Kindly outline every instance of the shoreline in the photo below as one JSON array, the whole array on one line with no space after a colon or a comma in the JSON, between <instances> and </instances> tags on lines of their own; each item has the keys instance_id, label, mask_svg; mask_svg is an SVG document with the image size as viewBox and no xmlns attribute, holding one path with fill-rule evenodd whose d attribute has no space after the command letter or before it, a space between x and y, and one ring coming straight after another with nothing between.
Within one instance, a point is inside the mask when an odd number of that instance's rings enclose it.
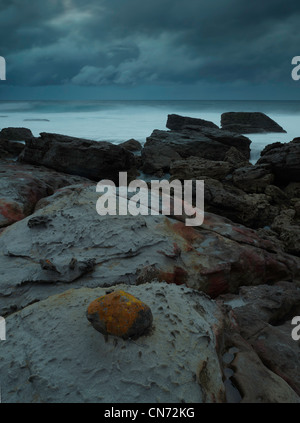
<instances>
[{"instance_id":1,"label":"shoreline","mask_svg":"<svg viewBox=\"0 0 300 423\"><path fill-rule=\"evenodd\" d=\"M154 130L143 146L134 138L118 145L45 132L34 138L27 128L8 128L0 132L0 266L2 270L0 284L0 315L6 318L6 341L1 341L2 402L186 402L190 403L271 402L300 403L300 373L295 367L299 352L299 343L292 338L292 319L300 313L300 139L267 145L256 165L249 163L251 142L247 136L225 130L208 121L169 114L167 125L170 130ZM117 182L120 172L128 172L128 182L145 175L152 180L204 180L205 198L204 223L196 227L185 226L185 215L98 215L96 185L102 178ZM90 302L120 288L148 304L153 314L152 329L135 340L99 334L85 316ZM257 125L251 114L246 125ZM25 146L19 143L26 138Z\"/></svg>"}]
</instances>

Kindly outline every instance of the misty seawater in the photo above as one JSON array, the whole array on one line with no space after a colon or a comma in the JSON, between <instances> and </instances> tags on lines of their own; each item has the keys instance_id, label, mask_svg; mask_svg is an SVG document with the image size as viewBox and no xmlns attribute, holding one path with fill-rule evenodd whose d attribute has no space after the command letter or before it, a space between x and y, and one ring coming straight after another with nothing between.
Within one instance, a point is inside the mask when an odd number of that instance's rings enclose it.
<instances>
[{"instance_id":1,"label":"misty seawater","mask_svg":"<svg viewBox=\"0 0 300 423\"><path fill-rule=\"evenodd\" d=\"M0 101L0 128L11 127L27 127L33 132L34 136L38 136L40 132L49 132L56 133L99 141L107 141L117 144L132 138L144 143L154 129L166 130L167 115L172 113L209 120L220 126L221 113L235 111L264 112L286 130L287 134L246 134L251 140L251 162L255 163L258 159L262 150L265 146L274 142L289 142L294 138L300 136L300 101L222 101L208 100L206 101Z\"/></svg>"}]
</instances>

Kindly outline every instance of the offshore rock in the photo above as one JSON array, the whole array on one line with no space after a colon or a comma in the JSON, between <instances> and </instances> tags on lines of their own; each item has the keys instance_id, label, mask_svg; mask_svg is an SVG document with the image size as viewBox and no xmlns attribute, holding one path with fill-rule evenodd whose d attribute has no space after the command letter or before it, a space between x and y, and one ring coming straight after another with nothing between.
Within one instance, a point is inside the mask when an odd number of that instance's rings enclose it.
<instances>
[{"instance_id":1,"label":"offshore rock","mask_svg":"<svg viewBox=\"0 0 300 423\"><path fill-rule=\"evenodd\" d=\"M286 131L272 119L263 113L259 112L228 112L221 115L221 123L222 129L228 130L233 132L246 134L255 133L266 133L270 132L279 133L285 133Z\"/></svg>"},{"instance_id":2,"label":"offshore rock","mask_svg":"<svg viewBox=\"0 0 300 423\"><path fill-rule=\"evenodd\" d=\"M185 117L175 114L169 114L168 117L166 127L172 130L179 130L184 129L185 125L205 126L203 127L218 128L219 127L212 122L205 120L197 118Z\"/></svg>"}]
</instances>

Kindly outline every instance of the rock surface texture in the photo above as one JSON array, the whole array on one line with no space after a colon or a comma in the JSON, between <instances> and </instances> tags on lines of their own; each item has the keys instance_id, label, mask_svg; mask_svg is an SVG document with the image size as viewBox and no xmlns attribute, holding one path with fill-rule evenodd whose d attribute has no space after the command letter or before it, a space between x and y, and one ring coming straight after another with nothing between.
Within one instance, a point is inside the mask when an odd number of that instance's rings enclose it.
<instances>
[{"instance_id":1,"label":"rock surface texture","mask_svg":"<svg viewBox=\"0 0 300 423\"><path fill-rule=\"evenodd\" d=\"M41 133L39 138L32 138L26 141L26 147L18 158L22 162L37 165L41 165L58 171L85 177L94 180L109 179L114 181L118 181L118 173L122 171L128 171L133 165L133 155L127 150L119 146L104 141L99 142L81 139L55 134Z\"/></svg>"},{"instance_id":2,"label":"rock surface texture","mask_svg":"<svg viewBox=\"0 0 300 423\"><path fill-rule=\"evenodd\" d=\"M203 225L198 228L187 227L185 223L162 215L156 216L98 216L95 205L98 197L94 186L77 185L60 189L52 196L42 200L37 204L35 213L5 229L0 238L0 267L2 272L0 290L0 315L4 316L33 302L64 291L70 287L82 287L110 286L123 283L149 282L147 274L150 273L150 277L173 284L181 285L185 284L192 288L206 292L213 297L225 292L236 292L241 285L258 285L266 282L271 283L287 278L294 279L300 276L300 262L298 258L284 253L275 242L262 239L255 231L233 223L227 219L212 214L206 213Z\"/></svg>"},{"instance_id":3,"label":"rock surface texture","mask_svg":"<svg viewBox=\"0 0 300 423\"><path fill-rule=\"evenodd\" d=\"M223 318L216 305L204 295L187 288L155 282L141 286L120 287L148 304L153 313L153 331L135 341L131 341L109 336L107 342L92 326L85 317L87 306L95 298L105 295L107 291L102 288L90 289L86 288L70 290L33 305L7 318L7 335L11 341L1 343L0 358L0 366L3 402L96 402L133 403L153 402L180 403L223 402L226 398L218 356L218 337L223 329Z\"/></svg>"},{"instance_id":4,"label":"rock surface texture","mask_svg":"<svg viewBox=\"0 0 300 423\"><path fill-rule=\"evenodd\" d=\"M269 164L276 178L276 180L279 185L285 185L290 182L300 182L300 169L299 165L300 161L300 138L297 138L289 143L284 144L282 143L275 143L268 146L262 151L258 164Z\"/></svg>"}]
</instances>

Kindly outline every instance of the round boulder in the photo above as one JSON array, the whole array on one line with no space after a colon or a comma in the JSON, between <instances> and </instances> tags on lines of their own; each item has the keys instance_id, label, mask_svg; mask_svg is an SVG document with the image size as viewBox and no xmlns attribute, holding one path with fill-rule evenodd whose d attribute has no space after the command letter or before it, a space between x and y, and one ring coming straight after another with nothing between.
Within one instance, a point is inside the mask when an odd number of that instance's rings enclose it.
<instances>
[{"instance_id":1,"label":"round boulder","mask_svg":"<svg viewBox=\"0 0 300 423\"><path fill-rule=\"evenodd\" d=\"M87 318L92 324L94 328L106 336L108 335L112 335L120 337L124 339L132 338L136 338L140 336L151 326L153 319L151 309L144 303L132 295L123 291L118 290L98 298L92 302L90 304L87 311Z\"/></svg>"}]
</instances>

